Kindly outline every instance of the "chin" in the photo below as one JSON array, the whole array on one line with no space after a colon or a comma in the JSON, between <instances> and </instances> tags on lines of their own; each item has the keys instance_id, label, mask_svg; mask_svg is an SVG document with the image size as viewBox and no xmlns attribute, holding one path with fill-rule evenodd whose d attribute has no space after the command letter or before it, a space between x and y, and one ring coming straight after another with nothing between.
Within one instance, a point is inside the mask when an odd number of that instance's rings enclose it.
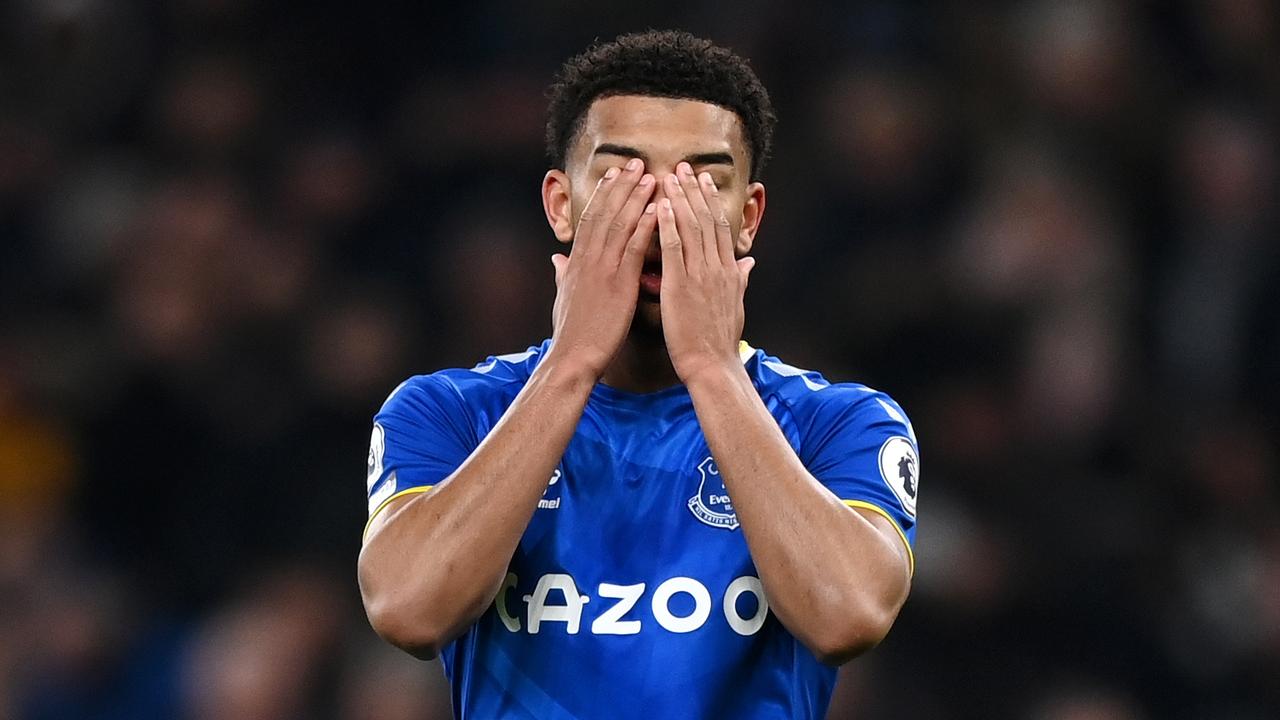
<instances>
[{"instance_id":1,"label":"chin","mask_svg":"<svg viewBox=\"0 0 1280 720\"><path fill-rule=\"evenodd\" d=\"M654 299L650 299L642 297L637 305L632 325L632 334L661 342L663 338L660 301Z\"/></svg>"}]
</instances>

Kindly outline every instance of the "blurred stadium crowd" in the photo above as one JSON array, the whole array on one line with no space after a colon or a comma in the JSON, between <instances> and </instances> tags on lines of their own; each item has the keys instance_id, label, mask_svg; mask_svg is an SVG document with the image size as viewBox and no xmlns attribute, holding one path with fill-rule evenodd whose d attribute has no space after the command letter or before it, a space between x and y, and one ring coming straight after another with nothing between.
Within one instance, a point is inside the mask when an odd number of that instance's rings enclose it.
<instances>
[{"instance_id":1,"label":"blurred stadium crowd","mask_svg":"<svg viewBox=\"0 0 1280 720\"><path fill-rule=\"evenodd\" d=\"M1280 119L1280 7L1267 0L769 3L581 4L548 0L371 6L348 2L17 0L0 5L0 718L420 719L447 716L447 689L437 671L380 644L363 618L353 575L365 512L363 472L371 414L401 378L525 348L549 333L553 241L540 212L543 90L561 61L595 39L652 26L681 26L747 54L774 95L781 121L748 308L747 340L795 364L890 391L913 415L926 464L915 590L889 641L843 671L832 718L1243 719L1280 717L1280 245L1277 241L1277 130Z\"/></svg>"}]
</instances>

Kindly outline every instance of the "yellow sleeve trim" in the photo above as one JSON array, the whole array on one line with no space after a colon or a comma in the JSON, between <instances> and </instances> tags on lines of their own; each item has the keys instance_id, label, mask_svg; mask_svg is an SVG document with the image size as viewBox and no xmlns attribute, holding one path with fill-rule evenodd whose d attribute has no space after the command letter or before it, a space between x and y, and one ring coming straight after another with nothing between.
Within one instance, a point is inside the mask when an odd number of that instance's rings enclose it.
<instances>
[{"instance_id":1,"label":"yellow sleeve trim","mask_svg":"<svg viewBox=\"0 0 1280 720\"><path fill-rule=\"evenodd\" d=\"M914 576L915 563L914 554L910 544L904 532L896 520L884 509L876 505L864 501L854 500L842 500L843 503L850 507L866 509L876 513L887 519L896 531L908 553L909 563L909 576Z\"/></svg>"},{"instance_id":2,"label":"yellow sleeve trim","mask_svg":"<svg viewBox=\"0 0 1280 720\"><path fill-rule=\"evenodd\" d=\"M382 502L370 515L366 523L362 536L362 541L367 535L369 529L374 519L391 503L399 498L414 494L422 493L431 490L434 485L412 487L398 492L392 495Z\"/></svg>"},{"instance_id":3,"label":"yellow sleeve trim","mask_svg":"<svg viewBox=\"0 0 1280 720\"><path fill-rule=\"evenodd\" d=\"M745 363L748 362L755 352L755 348L751 346L744 340L740 340L738 347L738 351L741 362Z\"/></svg>"}]
</instances>

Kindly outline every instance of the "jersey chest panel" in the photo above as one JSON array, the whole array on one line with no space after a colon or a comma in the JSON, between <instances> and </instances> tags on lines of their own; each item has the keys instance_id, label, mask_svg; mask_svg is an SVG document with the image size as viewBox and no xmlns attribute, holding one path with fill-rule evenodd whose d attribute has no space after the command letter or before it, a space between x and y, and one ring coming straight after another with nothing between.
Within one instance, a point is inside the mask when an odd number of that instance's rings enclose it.
<instances>
[{"instance_id":1,"label":"jersey chest panel","mask_svg":"<svg viewBox=\"0 0 1280 720\"><path fill-rule=\"evenodd\" d=\"M688 578L702 585L718 601L735 578L757 575L728 497L693 414L678 420L627 424L589 412L565 453L512 560L511 569L522 587L552 573L569 575L580 592L594 598L602 586L645 586L641 604L672 578ZM693 611L696 600L677 588L689 586L695 596L702 593L696 586L679 582L670 603L673 612ZM588 600L583 618L598 619L606 604ZM635 616L651 615L644 607Z\"/></svg>"},{"instance_id":2,"label":"jersey chest panel","mask_svg":"<svg viewBox=\"0 0 1280 720\"><path fill-rule=\"evenodd\" d=\"M512 558L506 579L493 605L445 658L470 669L455 684L455 703L487 717L648 717L787 716L797 700L794 673L817 673L829 693L827 674L796 653L795 641L771 613L732 505L687 397L685 402L622 411L589 405ZM735 710L732 703L748 698L751 706ZM784 421L783 430L793 442L793 429Z\"/></svg>"}]
</instances>

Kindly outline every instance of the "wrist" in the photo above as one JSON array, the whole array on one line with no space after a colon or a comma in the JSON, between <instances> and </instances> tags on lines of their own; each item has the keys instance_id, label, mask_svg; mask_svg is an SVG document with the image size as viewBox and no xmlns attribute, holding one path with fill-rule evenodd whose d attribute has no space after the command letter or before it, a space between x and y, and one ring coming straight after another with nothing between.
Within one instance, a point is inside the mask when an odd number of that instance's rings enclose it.
<instances>
[{"instance_id":1,"label":"wrist","mask_svg":"<svg viewBox=\"0 0 1280 720\"><path fill-rule=\"evenodd\" d=\"M729 386L742 384L751 385L750 379L741 360L735 354L734 358L706 362L698 365L693 369L681 375L681 379L691 394L701 391L718 392L726 390Z\"/></svg>"},{"instance_id":2,"label":"wrist","mask_svg":"<svg viewBox=\"0 0 1280 720\"><path fill-rule=\"evenodd\" d=\"M554 342L535 370L534 375L550 385L566 390L589 393L603 372L581 358L567 352L557 350Z\"/></svg>"}]
</instances>

